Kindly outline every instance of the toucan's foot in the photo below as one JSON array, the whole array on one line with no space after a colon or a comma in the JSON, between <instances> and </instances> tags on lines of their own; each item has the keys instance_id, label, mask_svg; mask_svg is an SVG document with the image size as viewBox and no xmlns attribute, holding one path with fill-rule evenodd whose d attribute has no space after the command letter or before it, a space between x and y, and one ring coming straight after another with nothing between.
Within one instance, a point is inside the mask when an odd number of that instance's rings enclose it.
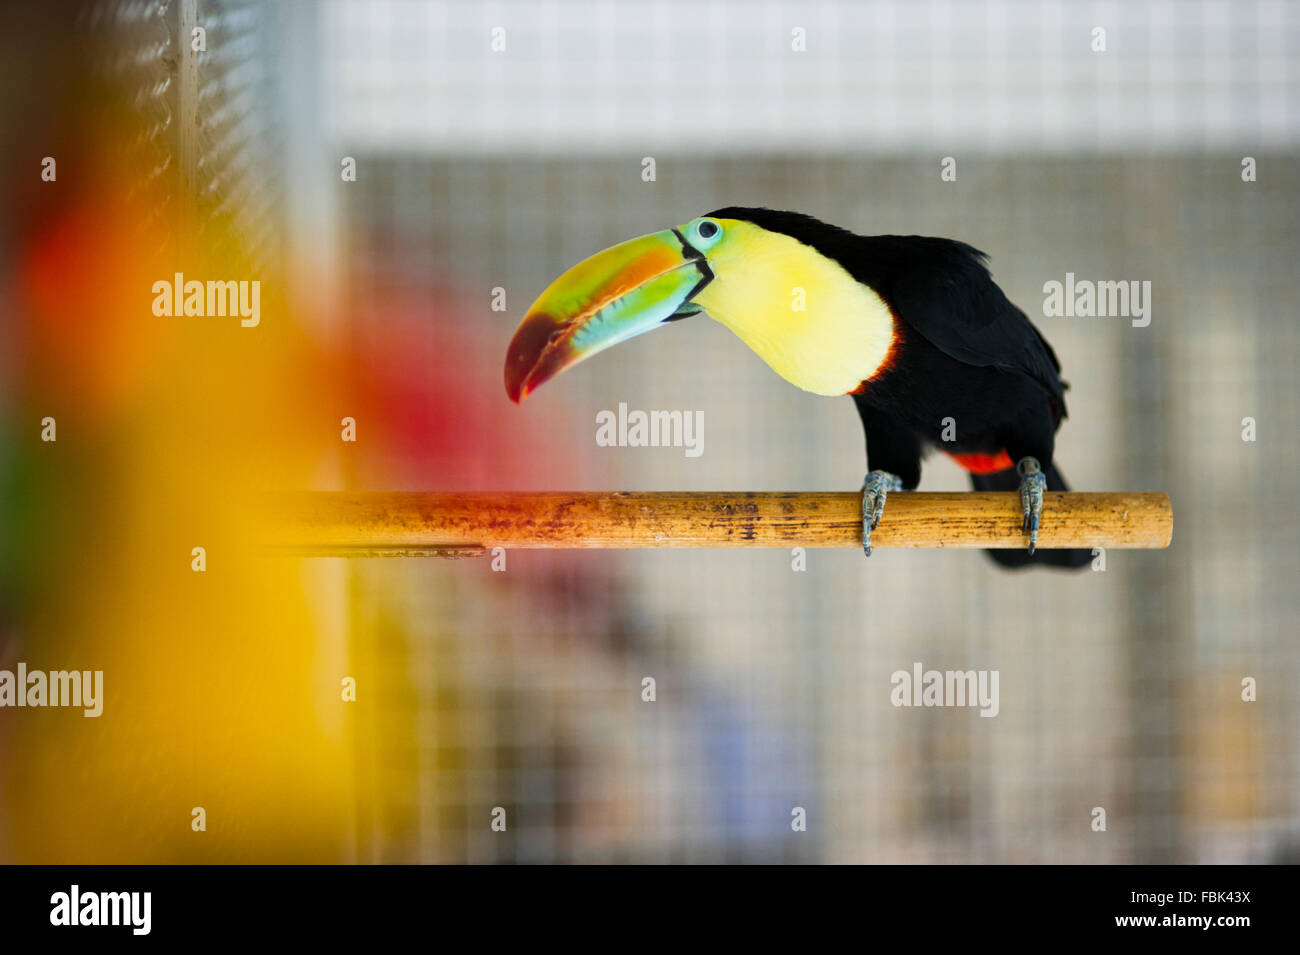
<instances>
[{"instance_id":1,"label":"toucan's foot","mask_svg":"<svg viewBox=\"0 0 1300 955\"><path fill-rule=\"evenodd\" d=\"M867 474L864 480L862 504L862 544L865 556L870 556L872 552L871 541L871 532L880 523L888 492L892 490L902 490L902 479L886 471L874 470Z\"/></svg>"},{"instance_id":2,"label":"toucan's foot","mask_svg":"<svg viewBox=\"0 0 1300 955\"><path fill-rule=\"evenodd\" d=\"M1036 548L1043 502L1043 494L1046 487L1046 478L1037 459L1028 455L1017 463L1017 471L1021 478L1020 490L1023 516L1022 531L1029 535L1028 553L1032 556Z\"/></svg>"}]
</instances>

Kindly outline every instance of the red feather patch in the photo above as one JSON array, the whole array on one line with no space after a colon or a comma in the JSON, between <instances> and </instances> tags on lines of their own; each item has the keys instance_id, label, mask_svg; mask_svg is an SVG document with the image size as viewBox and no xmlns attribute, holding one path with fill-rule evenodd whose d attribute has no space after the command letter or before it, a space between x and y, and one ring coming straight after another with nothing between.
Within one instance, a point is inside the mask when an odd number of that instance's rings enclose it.
<instances>
[{"instance_id":1,"label":"red feather patch","mask_svg":"<svg viewBox=\"0 0 1300 955\"><path fill-rule=\"evenodd\" d=\"M1013 463L1006 451L1002 450L994 454L989 454L978 452L965 453L947 452L963 469L974 474L992 474L1012 468Z\"/></svg>"}]
</instances>

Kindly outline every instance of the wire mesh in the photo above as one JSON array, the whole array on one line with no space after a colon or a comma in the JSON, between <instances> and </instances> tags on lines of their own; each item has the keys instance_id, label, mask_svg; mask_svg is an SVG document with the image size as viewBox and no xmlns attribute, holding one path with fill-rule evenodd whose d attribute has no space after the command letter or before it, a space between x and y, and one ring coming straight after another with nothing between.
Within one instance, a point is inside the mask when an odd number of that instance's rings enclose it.
<instances>
[{"instance_id":1,"label":"wire mesh","mask_svg":"<svg viewBox=\"0 0 1300 955\"><path fill-rule=\"evenodd\" d=\"M275 267L281 260L284 224L282 202L285 172L277 158L284 148L279 135L283 106L275 85L277 25L272 6L252 0L200 0L196 18L206 32L205 50L196 52L198 81L195 136L197 149L195 192L206 217L231 220L236 228L230 232L239 239L238 250L260 271ZM205 235L220 237L228 233L215 231Z\"/></svg>"},{"instance_id":2,"label":"wire mesh","mask_svg":"<svg viewBox=\"0 0 1300 955\"><path fill-rule=\"evenodd\" d=\"M123 200L147 212L136 224L139 235L149 237L159 255L174 250L175 221L179 215L176 136L176 68L179 44L173 26L175 5L169 0L123 0L119 2L89 4L79 10L74 25L81 35L100 38L88 65L91 78L118 91L133 120L130 135L117 141L121 165L132 170ZM132 202L139 197L149 197L147 202Z\"/></svg>"},{"instance_id":3,"label":"wire mesh","mask_svg":"<svg viewBox=\"0 0 1300 955\"><path fill-rule=\"evenodd\" d=\"M531 407L502 409L501 355L531 296L563 269L603 246L733 203L800 209L861 232L954 235L991 253L996 278L1054 342L1073 387L1058 456L1075 487L1168 490L1179 518L1171 551L1109 554L1106 570L1071 578L1000 575L973 553L809 554L804 571L785 553L508 554L502 574L485 562L355 564L349 585L354 670L379 702L357 715L355 857L367 861L777 861L1038 862L1260 861L1294 857L1300 781L1295 518L1297 162L1284 152L1295 140L1296 10L1286 4L1120 5L944 4L814 5L799 24L779 5L498 5L333 2L324 8L324 126L361 172L341 189L350 336L360 344L400 330L457 403L447 430L500 436L491 453L438 459L405 482L444 488L800 489L856 487L865 462L852 404L795 392L707 319L684 322L582 366ZM205 213L237 223L241 253L264 266L280 257L286 223L276 42L281 23L266 3L197 2L209 49L197 55L196 185ZM125 84L141 120L140 181L174 175L177 165L178 2L92 4L89 22L111 31L102 68ZM1156 294L1153 324L1040 318L1044 283L1067 274L1150 280ZM889 676L919 661L927 667L1000 670L1000 715L892 707ZM707 452L597 447L592 416L620 405L702 411ZM924 487L957 490L964 479L949 462L929 461ZM1110 59L1087 48L1097 24L1110 25ZM356 485L384 479L386 463L360 460ZM809 56L791 61L793 28L809 29ZM1240 703L1240 680L1259 679L1260 703ZM1258 156L1260 180L1242 183L1240 160ZM509 448L526 442L547 451L519 464ZM958 181L941 182L939 160L957 156ZM1242 418L1258 418L1260 440L1241 441ZM1108 810L1107 832L1089 827L1094 806ZM490 48L496 26L506 29L505 57ZM807 811L807 832L791 830L793 809ZM506 312L490 309L495 288L507 292Z\"/></svg>"},{"instance_id":4,"label":"wire mesh","mask_svg":"<svg viewBox=\"0 0 1300 955\"><path fill-rule=\"evenodd\" d=\"M1242 677L1300 666L1290 635L1297 598L1285 583L1297 562L1291 529L1262 527L1287 511L1287 482L1266 479L1295 469L1289 440L1242 442L1240 418L1264 407L1270 420L1289 421L1298 409L1286 372L1299 341L1285 309L1293 284L1281 259L1296 242L1295 161L1271 157L1276 176L1244 193L1235 157L1004 159L968 168L960 192L944 193L929 181L933 159L664 159L658 183L641 182L636 159L452 160L374 155L344 210L352 237L358 334L371 333L366 303L391 299L445 300L450 279L465 296L446 310L468 341L455 356L439 352L436 320L413 328L431 374L452 373L464 391L464 426L495 428L483 406L500 387L501 351L517 317L552 276L591 251L741 199L808 211L863 231L956 235L991 253L995 275L1052 339L1073 387L1057 458L1077 488L1169 489L1178 515L1173 550L1108 554L1106 570L1072 578L1002 575L973 553L813 554L802 574L783 553L633 553L565 558L518 552L501 575L483 565L363 565L360 590L404 616L419 698L439 701L426 718L457 739L450 771L442 744L412 747L408 767L428 800L454 799L454 813L427 810L411 834L436 859L829 859L837 861L1214 861L1270 858L1287 850L1296 810L1296 705L1283 687L1269 704L1247 709L1238 699ZM516 412L594 485L613 488L850 488L862 477L862 439L851 403L794 393L724 331L701 320L643 338L569 373L545 406ZM890 674L920 661L940 669L999 668L1004 704L996 720L945 711L900 711L889 705ZM1080 276L1141 276L1152 281L1157 306L1147 329L1122 320L1041 318L1042 284L1073 270ZM594 413L624 402L631 408L697 408L708 422L706 454L690 461L677 449L595 448ZM533 472L464 473L464 488L547 487L555 467L539 460ZM511 841L493 839L485 824L492 805L517 805L526 828ZM924 487L959 490L965 481L948 461L928 461ZM638 701L641 677L675 688L654 705ZM804 834L790 833L790 808L804 805L819 823ZM489 311L491 288L511 290L510 317ZM1108 808L1109 832L1092 832L1089 812ZM626 826L591 829L587 816L627 819ZM621 764L606 750L617 741L637 757Z\"/></svg>"},{"instance_id":5,"label":"wire mesh","mask_svg":"<svg viewBox=\"0 0 1300 955\"><path fill-rule=\"evenodd\" d=\"M272 6L253 0L110 0L85 5L78 13L75 26L85 36L96 37L90 74L113 88L131 113L134 131L122 148L122 163L133 170L128 189L157 197L152 216L139 224L141 231L170 243L186 213L180 198L183 187L197 205L195 240L213 257L246 261L258 272L276 267L281 261L284 232L282 142L279 131L284 103L276 82L276 41L280 23ZM184 96L192 96L193 122L189 127L179 121ZM186 91L182 80L187 62L193 62L195 89ZM184 155L193 150L193 170L181 170Z\"/></svg>"}]
</instances>

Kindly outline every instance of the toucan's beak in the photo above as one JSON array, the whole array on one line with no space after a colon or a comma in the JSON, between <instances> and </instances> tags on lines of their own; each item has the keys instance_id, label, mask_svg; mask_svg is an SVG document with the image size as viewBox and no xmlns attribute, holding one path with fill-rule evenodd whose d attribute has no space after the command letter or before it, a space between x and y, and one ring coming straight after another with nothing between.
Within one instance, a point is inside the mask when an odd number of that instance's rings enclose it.
<instances>
[{"instance_id":1,"label":"toucan's beak","mask_svg":"<svg viewBox=\"0 0 1300 955\"><path fill-rule=\"evenodd\" d=\"M673 320L700 311L689 302L714 276L702 254L693 248L677 230L667 230L627 241L590 257L556 279L531 306L511 340L506 357L505 382L508 395L516 403L561 371L607 348Z\"/></svg>"}]
</instances>

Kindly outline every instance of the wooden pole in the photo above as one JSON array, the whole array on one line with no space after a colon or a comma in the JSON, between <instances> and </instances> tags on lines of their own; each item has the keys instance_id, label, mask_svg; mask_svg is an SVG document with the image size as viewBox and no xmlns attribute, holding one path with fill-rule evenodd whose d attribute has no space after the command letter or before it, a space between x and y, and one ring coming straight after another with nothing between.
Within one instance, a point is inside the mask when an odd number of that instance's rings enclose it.
<instances>
[{"instance_id":1,"label":"wooden pole","mask_svg":"<svg viewBox=\"0 0 1300 955\"><path fill-rule=\"evenodd\" d=\"M268 543L281 551L318 556L476 556L487 548L860 547L861 495L857 492L543 492L537 493L311 492L273 498ZM883 519L872 535L873 548L1025 548L1018 493L973 493L894 492L889 495ZM1045 493L1038 547L1165 548L1171 542L1173 518L1169 497L1162 493Z\"/></svg>"}]
</instances>

